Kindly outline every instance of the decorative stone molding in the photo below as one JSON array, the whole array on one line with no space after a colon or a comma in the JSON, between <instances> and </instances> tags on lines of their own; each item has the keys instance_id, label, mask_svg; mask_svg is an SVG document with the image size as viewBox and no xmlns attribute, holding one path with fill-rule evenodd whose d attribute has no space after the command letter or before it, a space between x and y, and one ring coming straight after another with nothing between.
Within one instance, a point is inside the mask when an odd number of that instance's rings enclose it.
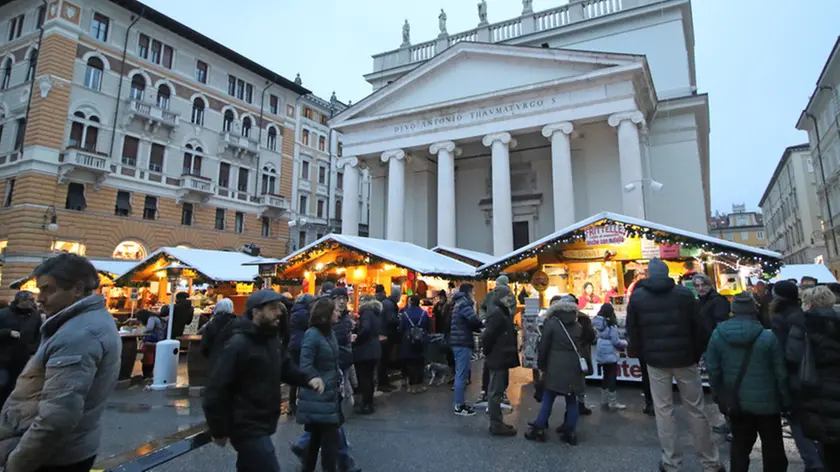
<instances>
[{"instance_id":1,"label":"decorative stone molding","mask_svg":"<svg viewBox=\"0 0 840 472\"><path fill-rule=\"evenodd\" d=\"M612 127L616 127L623 121L627 120L635 124L641 124L645 123L645 119L643 113L637 110L636 111L622 112L611 115L608 119L608 124Z\"/></svg>"},{"instance_id":2,"label":"decorative stone molding","mask_svg":"<svg viewBox=\"0 0 840 472\"><path fill-rule=\"evenodd\" d=\"M337 169L341 169L346 167L353 168L358 168L360 163L359 158L352 156L348 157L343 157L339 159L336 164Z\"/></svg>"},{"instance_id":3,"label":"decorative stone molding","mask_svg":"<svg viewBox=\"0 0 840 472\"><path fill-rule=\"evenodd\" d=\"M541 133L546 138L551 139L554 134L558 132L562 132L566 135L570 135L574 130L574 125L570 122L561 122L553 124L547 125L543 127Z\"/></svg>"},{"instance_id":4,"label":"decorative stone molding","mask_svg":"<svg viewBox=\"0 0 840 472\"><path fill-rule=\"evenodd\" d=\"M442 142L435 143L430 146L429 151L431 154L436 155L442 150L447 152L452 153L456 156L461 155L462 149L456 146L456 144L452 141L444 141Z\"/></svg>"},{"instance_id":5,"label":"decorative stone molding","mask_svg":"<svg viewBox=\"0 0 840 472\"><path fill-rule=\"evenodd\" d=\"M387 163L391 160L404 161L410 161L410 157L401 149L391 150L383 152L380 158L382 163Z\"/></svg>"},{"instance_id":6,"label":"decorative stone molding","mask_svg":"<svg viewBox=\"0 0 840 472\"><path fill-rule=\"evenodd\" d=\"M47 98L49 93L52 89L54 85L50 75L42 75L38 80L38 85L40 92L41 98Z\"/></svg>"},{"instance_id":7,"label":"decorative stone molding","mask_svg":"<svg viewBox=\"0 0 840 472\"><path fill-rule=\"evenodd\" d=\"M484 136L482 140L482 144L487 147L491 147L494 142L498 141L505 145L509 145L510 148L516 147L517 141L507 132L502 132L500 133L494 133Z\"/></svg>"}]
</instances>

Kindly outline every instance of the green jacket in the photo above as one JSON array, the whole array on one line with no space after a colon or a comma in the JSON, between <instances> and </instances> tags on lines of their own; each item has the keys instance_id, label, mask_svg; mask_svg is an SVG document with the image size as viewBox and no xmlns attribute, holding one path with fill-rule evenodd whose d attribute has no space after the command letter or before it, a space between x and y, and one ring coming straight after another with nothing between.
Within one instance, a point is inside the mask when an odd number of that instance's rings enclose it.
<instances>
[{"instance_id":1,"label":"green jacket","mask_svg":"<svg viewBox=\"0 0 840 472\"><path fill-rule=\"evenodd\" d=\"M494 290L488 292L482 302L480 306L478 315L480 320L484 321L496 305L496 302L498 297L495 287ZM515 315L517 307L516 304L516 300L515 297L513 303L508 307L511 311L511 313Z\"/></svg>"},{"instance_id":2,"label":"green jacket","mask_svg":"<svg viewBox=\"0 0 840 472\"><path fill-rule=\"evenodd\" d=\"M735 383L748 346L755 339L753 352L739 391L740 407L746 412L761 415L777 414L791 406L791 400L786 367L780 343L772 331L764 329L759 320L742 317L735 317L719 324L712 334L705 356L705 362L712 390L715 397L725 386L731 388Z\"/></svg>"}]
</instances>

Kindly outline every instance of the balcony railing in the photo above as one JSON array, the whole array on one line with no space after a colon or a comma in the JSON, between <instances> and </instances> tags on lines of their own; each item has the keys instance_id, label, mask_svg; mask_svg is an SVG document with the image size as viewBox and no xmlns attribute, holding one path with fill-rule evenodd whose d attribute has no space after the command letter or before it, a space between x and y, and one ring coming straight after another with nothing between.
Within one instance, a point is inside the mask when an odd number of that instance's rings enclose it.
<instances>
[{"instance_id":1,"label":"balcony railing","mask_svg":"<svg viewBox=\"0 0 840 472\"><path fill-rule=\"evenodd\" d=\"M181 181L181 188L189 191L211 195L215 194L216 190L215 185L211 180L198 176L190 175L183 175Z\"/></svg>"},{"instance_id":2,"label":"balcony railing","mask_svg":"<svg viewBox=\"0 0 840 472\"><path fill-rule=\"evenodd\" d=\"M155 104L134 98L128 98L128 108L127 112L130 120L139 118L145 121L147 128L153 131L162 126L168 130L170 134L180 125L179 114L160 107Z\"/></svg>"},{"instance_id":3,"label":"balcony railing","mask_svg":"<svg viewBox=\"0 0 840 472\"><path fill-rule=\"evenodd\" d=\"M239 157L244 154L256 155L258 152L258 142L256 137L250 136L242 136L229 131L222 131L220 134L223 150L228 148L233 153L235 157Z\"/></svg>"},{"instance_id":4,"label":"balcony railing","mask_svg":"<svg viewBox=\"0 0 840 472\"><path fill-rule=\"evenodd\" d=\"M663 0L572 0L568 4L538 12L528 12L519 17L496 23L483 25L473 29L417 44L409 44L394 50L374 55L375 72L427 60L451 46L464 41L497 43L504 42L521 43L527 41L524 37L532 34L563 27L583 21L613 14L639 7L661 2Z\"/></svg>"},{"instance_id":5,"label":"balcony railing","mask_svg":"<svg viewBox=\"0 0 840 472\"><path fill-rule=\"evenodd\" d=\"M111 169L108 157L84 150L75 148L69 148L65 151L62 163L59 167L58 178L58 183L63 183L73 174L84 174L93 175L95 179L94 186L98 188L99 185L111 171Z\"/></svg>"},{"instance_id":6,"label":"balcony railing","mask_svg":"<svg viewBox=\"0 0 840 472\"><path fill-rule=\"evenodd\" d=\"M275 209L287 211L289 210L289 206L287 201L284 197L277 195L268 194L264 194L259 197L259 204L263 206Z\"/></svg>"}]
</instances>

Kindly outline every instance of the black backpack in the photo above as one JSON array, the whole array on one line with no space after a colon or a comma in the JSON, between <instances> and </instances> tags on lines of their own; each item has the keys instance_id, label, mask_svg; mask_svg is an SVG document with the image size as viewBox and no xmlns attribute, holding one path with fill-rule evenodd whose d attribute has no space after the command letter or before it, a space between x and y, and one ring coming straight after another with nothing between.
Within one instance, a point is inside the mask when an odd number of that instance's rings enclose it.
<instances>
[{"instance_id":1,"label":"black backpack","mask_svg":"<svg viewBox=\"0 0 840 472\"><path fill-rule=\"evenodd\" d=\"M407 335L409 340L414 347L422 346L425 340L425 330L419 325L423 322L421 317L421 321L416 324L412 321L410 316L406 312L404 315L407 319L410 325Z\"/></svg>"}]
</instances>

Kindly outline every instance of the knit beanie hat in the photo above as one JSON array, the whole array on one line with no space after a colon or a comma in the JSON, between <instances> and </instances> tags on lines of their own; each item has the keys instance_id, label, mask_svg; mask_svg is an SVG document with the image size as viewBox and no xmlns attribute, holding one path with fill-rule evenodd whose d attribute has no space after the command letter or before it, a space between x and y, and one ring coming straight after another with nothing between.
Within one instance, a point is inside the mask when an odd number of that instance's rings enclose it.
<instances>
[{"instance_id":1,"label":"knit beanie hat","mask_svg":"<svg viewBox=\"0 0 840 472\"><path fill-rule=\"evenodd\" d=\"M758 307L752 294L748 292L740 292L733 297L731 304L731 311L733 315L750 315L754 316L758 314Z\"/></svg>"},{"instance_id":2,"label":"knit beanie hat","mask_svg":"<svg viewBox=\"0 0 840 472\"><path fill-rule=\"evenodd\" d=\"M791 301L796 301L799 297L799 291L797 286L795 283L785 280L778 282L774 284L772 292L775 297L778 298Z\"/></svg>"},{"instance_id":3,"label":"knit beanie hat","mask_svg":"<svg viewBox=\"0 0 840 472\"><path fill-rule=\"evenodd\" d=\"M505 275L500 275L495 281L497 286L500 285L509 285L509 278Z\"/></svg>"}]
</instances>

